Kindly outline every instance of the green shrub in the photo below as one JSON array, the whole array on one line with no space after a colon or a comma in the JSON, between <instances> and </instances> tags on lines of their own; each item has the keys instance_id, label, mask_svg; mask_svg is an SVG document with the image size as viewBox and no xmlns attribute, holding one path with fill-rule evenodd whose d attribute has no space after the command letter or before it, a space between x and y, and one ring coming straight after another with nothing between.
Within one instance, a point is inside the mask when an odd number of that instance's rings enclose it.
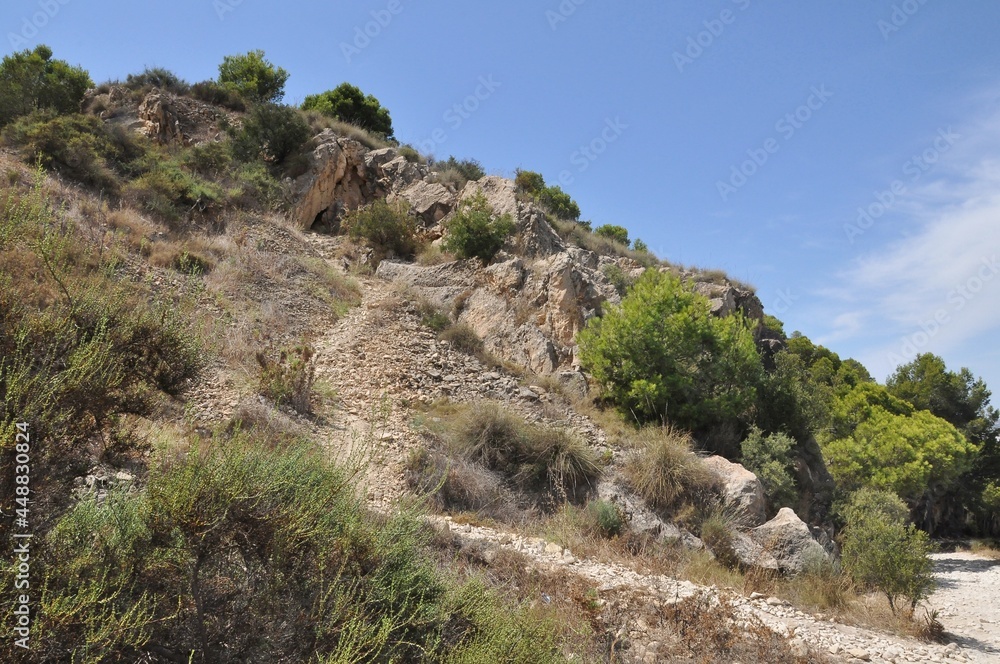
<instances>
[{"instance_id":1,"label":"green shrub","mask_svg":"<svg viewBox=\"0 0 1000 664\"><path fill-rule=\"evenodd\" d=\"M189 92L194 98L209 104L223 107L233 111L242 112L246 111L246 102L240 94L233 89L220 84L210 80L193 84Z\"/></svg>"},{"instance_id":2,"label":"green shrub","mask_svg":"<svg viewBox=\"0 0 1000 664\"><path fill-rule=\"evenodd\" d=\"M460 203L458 210L452 218L445 223L446 233L443 248L461 258L478 258L485 263L489 263L504 244L508 236L513 232L515 225L509 213L498 217L490 206L484 194L480 191L477 195Z\"/></svg>"},{"instance_id":3,"label":"green shrub","mask_svg":"<svg viewBox=\"0 0 1000 664\"><path fill-rule=\"evenodd\" d=\"M172 72L164 68L152 68L146 67L141 74L129 74L126 79L125 87L144 94L155 88L170 92L179 95L186 95L190 90L190 85Z\"/></svg>"},{"instance_id":4,"label":"green shrub","mask_svg":"<svg viewBox=\"0 0 1000 664\"><path fill-rule=\"evenodd\" d=\"M52 50L43 44L30 51L26 50L5 56L0 64L0 128L19 117L38 111L49 111L55 114L68 114L78 112L85 92L94 85L88 73L81 68L70 66L67 62L52 58Z\"/></svg>"},{"instance_id":5,"label":"green shrub","mask_svg":"<svg viewBox=\"0 0 1000 664\"><path fill-rule=\"evenodd\" d=\"M593 520L596 531L600 536L607 538L617 537L623 533L626 525L621 512L615 504L609 501L602 500L591 501L587 506L587 512Z\"/></svg>"},{"instance_id":6,"label":"green shrub","mask_svg":"<svg viewBox=\"0 0 1000 664\"><path fill-rule=\"evenodd\" d=\"M618 243L627 248L630 244L628 230L619 225L606 224L596 228L593 232L597 235L611 240Z\"/></svg>"},{"instance_id":7,"label":"green shrub","mask_svg":"<svg viewBox=\"0 0 1000 664\"><path fill-rule=\"evenodd\" d=\"M651 253L651 252L647 244L642 240L637 238L633 243L633 251L641 253Z\"/></svg>"},{"instance_id":8,"label":"green shrub","mask_svg":"<svg viewBox=\"0 0 1000 664\"><path fill-rule=\"evenodd\" d=\"M262 50L254 50L243 55L225 56L219 67L218 84L233 90L249 101L256 104L275 104L283 98L285 83L289 75L287 71L270 63Z\"/></svg>"},{"instance_id":9,"label":"green shrub","mask_svg":"<svg viewBox=\"0 0 1000 664\"><path fill-rule=\"evenodd\" d=\"M753 427L741 444L742 454L741 462L747 469L756 474L761 482L773 508L794 506L797 500L797 494L794 473L794 458L792 452L796 445L796 441L788 435L779 432L764 436L759 428Z\"/></svg>"},{"instance_id":10,"label":"green shrub","mask_svg":"<svg viewBox=\"0 0 1000 664\"><path fill-rule=\"evenodd\" d=\"M886 491L870 488L863 488L850 495L848 500L841 504L835 505L835 510L840 518L844 523L858 523L868 516L879 515L891 522L906 523L909 519L909 511L904 503L896 494Z\"/></svg>"},{"instance_id":11,"label":"green shrub","mask_svg":"<svg viewBox=\"0 0 1000 664\"><path fill-rule=\"evenodd\" d=\"M472 159L458 160L454 156L450 156L446 161L437 161L432 164L433 169L438 172L444 172L450 170L454 170L458 172L465 181L477 181L486 175L485 171L479 161Z\"/></svg>"},{"instance_id":12,"label":"green shrub","mask_svg":"<svg viewBox=\"0 0 1000 664\"><path fill-rule=\"evenodd\" d=\"M728 569L735 569L739 566L740 562L734 546L735 539L731 522L719 512L714 512L703 521L700 528L700 538L715 556L717 561Z\"/></svg>"},{"instance_id":13,"label":"green shrub","mask_svg":"<svg viewBox=\"0 0 1000 664\"><path fill-rule=\"evenodd\" d=\"M902 598L908 599L911 612L921 600L929 596L934 587L933 567L929 555L931 547L928 535L900 519L898 505L891 496L869 493L855 496L845 511L849 519L843 538L842 557L844 568L859 585L884 593L894 613L897 609L897 601ZM870 509L874 505L882 507Z\"/></svg>"},{"instance_id":14,"label":"green shrub","mask_svg":"<svg viewBox=\"0 0 1000 664\"><path fill-rule=\"evenodd\" d=\"M179 218L183 213L193 209L204 211L221 201L223 193L216 185L186 171L179 163L156 154L144 161L146 171L137 178L128 183L122 194L135 205L147 211L169 219Z\"/></svg>"},{"instance_id":15,"label":"green shrub","mask_svg":"<svg viewBox=\"0 0 1000 664\"><path fill-rule=\"evenodd\" d=\"M754 402L756 387L761 380L762 366L748 325L739 314L722 318L713 316L707 299L693 291L675 276L648 269L618 306L609 307L601 318L592 319L578 337L581 360L602 387L606 396L626 414L644 422L668 421L699 434L720 426L736 426Z\"/></svg>"},{"instance_id":16,"label":"green shrub","mask_svg":"<svg viewBox=\"0 0 1000 664\"><path fill-rule=\"evenodd\" d=\"M403 145L398 148L399 155L404 157L409 163L423 163L424 159L423 158L416 149L409 145Z\"/></svg>"},{"instance_id":17,"label":"green shrub","mask_svg":"<svg viewBox=\"0 0 1000 664\"><path fill-rule=\"evenodd\" d=\"M539 196L539 201L548 212L559 218L573 221L578 220L581 213L579 206L575 201L558 186L551 186L544 189Z\"/></svg>"},{"instance_id":18,"label":"green shrub","mask_svg":"<svg viewBox=\"0 0 1000 664\"><path fill-rule=\"evenodd\" d=\"M238 189L230 196L239 206L250 209L257 208L268 210L282 210L289 204L289 194L285 187L270 171L265 165L259 162L251 162L239 166L233 174Z\"/></svg>"},{"instance_id":19,"label":"green shrub","mask_svg":"<svg viewBox=\"0 0 1000 664\"><path fill-rule=\"evenodd\" d=\"M302 110L315 110L329 117L338 119L379 135L385 139L391 139L393 135L392 121L388 110L384 108L376 97L364 94L358 87L345 82L334 89L319 94L307 96L302 106Z\"/></svg>"},{"instance_id":20,"label":"green shrub","mask_svg":"<svg viewBox=\"0 0 1000 664\"><path fill-rule=\"evenodd\" d=\"M634 449L623 470L627 483L646 503L651 509L667 512L677 511L685 503L701 506L709 504L714 497L718 480L714 474L706 468L693 452L693 441L689 435L673 428L665 427L646 427L636 432L632 441Z\"/></svg>"},{"instance_id":21,"label":"green shrub","mask_svg":"<svg viewBox=\"0 0 1000 664\"><path fill-rule=\"evenodd\" d=\"M239 160L246 162L261 160L276 165L283 163L288 157L300 149L310 137L309 127L301 116L294 108L274 104L264 103L254 106L244 119L241 127L231 130L233 155Z\"/></svg>"},{"instance_id":22,"label":"green shrub","mask_svg":"<svg viewBox=\"0 0 1000 664\"><path fill-rule=\"evenodd\" d=\"M409 213L406 204L400 201L392 203L379 199L367 206L348 213L341 222L342 229L354 240L364 240L376 251L378 261L388 256L410 259L414 256L417 248L415 219Z\"/></svg>"},{"instance_id":23,"label":"green shrub","mask_svg":"<svg viewBox=\"0 0 1000 664\"><path fill-rule=\"evenodd\" d=\"M315 381L316 361L314 349L307 344L301 344L296 346L280 350L275 360L266 351L258 351L256 357L260 370L258 381L258 392L277 405L287 405L297 412L304 414L311 413L312 392Z\"/></svg>"},{"instance_id":24,"label":"green shrub","mask_svg":"<svg viewBox=\"0 0 1000 664\"><path fill-rule=\"evenodd\" d=\"M545 182L543 176L536 172L517 169L515 176L515 185L518 190L533 197L539 196L545 188Z\"/></svg>"},{"instance_id":25,"label":"green shrub","mask_svg":"<svg viewBox=\"0 0 1000 664\"><path fill-rule=\"evenodd\" d=\"M612 283L619 295L624 296L635 280L627 275L625 273L617 263L609 263L600 270L608 280Z\"/></svg>"},{"instance_id":26,"label":"green shrub","mask_svg":"<svg viewBox=\"0 0 1000 664\"><path fill-rule=\"evenodd\" d=\"M42 112L21 118L4 129L3 136L7 144L21 148L26 161L33 163L38 159L43 166L85 184L114 193L119 189L121 176L132 175L140 171L140 160L146 153L148 147L123 128L110 126L94 116L74 115L54 116L50 113Z\"/></svg>"}]
</instances>

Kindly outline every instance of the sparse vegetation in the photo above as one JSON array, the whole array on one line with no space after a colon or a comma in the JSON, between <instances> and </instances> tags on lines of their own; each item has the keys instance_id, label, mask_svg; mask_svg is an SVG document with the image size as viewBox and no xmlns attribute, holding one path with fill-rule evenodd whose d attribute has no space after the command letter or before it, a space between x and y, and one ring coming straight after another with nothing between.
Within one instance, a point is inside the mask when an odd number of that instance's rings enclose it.
<instances>
[{"instance_id":1,"label":"sparse vegetation","mask_svg":"<svg viewBox=\"0 0 1000 664\"><path fill-rule=\"evenodd\" d=\"M515 225L510 215L497 216L490 206L485 196L480 192L475 196L462 202L457 213L446 224L446 234L443 248L461 258L478 258L488 264L504 244L508 236L513 232Z\"/></svg>"},{"instance_id":2,"label":"sparse vegetation","mask_svg":"<svg viewBox=\"0 0 1000 664\"><path fill-rule=\"evenodd\" d=\"M619 225L610 224L606 224L596 228L594 231L595 234L613 241L627 248L631 245L627 229Z\"/></svg>"},{"instance_id":3,"label":"sparse vegetation","mask_svg":"<svg viewBox=\"0 0 1000 664\"><path fill-rule=\"evenodd\" d=\"M624 473L630 485L651 508L667 513L679 511L684 505L709 506L715 497L718 479L699 460L693 451L693 441L689 435L676 429L668 427L646 427L635 433L632 442L635 448L624 468Z\"/></svg>"},{"instance_id":4,"label":"sparse vegetation","mask_svg":"<svg viewBox=\"0 0 1000 664\"><path fill-rule=\"evenodd\" d=\"M266 351L258 351L256 358L260 368L258 383L259 393L277 405L286 405L302 414L310 414L312 407L312 393L315 380L316 361L314 348L307 344L301 344L290 348L282 349L276 353L276 358Z\"/></svg>"},{"instance_id":5,"label":"sparse vegetation","mask_svg":"<svg viewBox=\"0 0 1000 664\"><path fill-rule=\"evenodd\" d=\"M376 263L385 257L392 257L408 259L413 258L417 248L416 231L416 223L403 202L389 203L383 200L377 200L367 206L348 213L341 222L342 229L354 240L364 240L376 253Z\"/></svg>"}]
</instances>

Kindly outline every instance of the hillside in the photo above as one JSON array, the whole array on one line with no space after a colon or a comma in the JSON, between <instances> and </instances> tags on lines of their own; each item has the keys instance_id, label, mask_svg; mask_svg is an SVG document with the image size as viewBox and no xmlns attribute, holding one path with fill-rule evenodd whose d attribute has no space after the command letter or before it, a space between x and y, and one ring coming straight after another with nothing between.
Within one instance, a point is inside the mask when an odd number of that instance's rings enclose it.
<instances>
[{"instance_id":1,"label":"hillside","mask_svg":"<svg viewBox=\"0 0 1000 664\"><path fill-rule=\"evenodd\" d=\"M984 384L925 355L882 387L861 366L782 328L749 287L715 271L674 265L611 225L592 228L566 194L525 170L512 179L484 173L476 162L438 162L323 112L263 103L214 81L190 86L164 71L147 72L81 92L79 107L18 112L3 127L0 245L3 539L30 539L28 558L4 558L3 584L26 592L3 612L13 662L568 661L654 662L991 661L1000 644L966 620L984 596L947 585L935 596L928 535L995 536L997 417ZM941 554L940 578L995 585L995 564Z\"/></svg>"}]
</instances>

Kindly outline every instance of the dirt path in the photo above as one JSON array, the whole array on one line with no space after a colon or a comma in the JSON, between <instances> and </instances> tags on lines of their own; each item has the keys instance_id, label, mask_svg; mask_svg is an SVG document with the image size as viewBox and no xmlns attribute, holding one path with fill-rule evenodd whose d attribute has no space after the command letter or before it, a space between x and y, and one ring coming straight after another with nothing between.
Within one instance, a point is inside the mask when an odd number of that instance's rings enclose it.
<instances>
[{"instance_id":1,"label":"dirt path","mask_svg":"<svg viewBox=\"0 0 1000 664\"><path fill-rule=\"evenodd\" d=\"M950 637L976 662L1000 662L1000 561L987 559L970 553L956 552L932 555L939 589L930 598L930 605L939 610L940 619Z\"/></svg>"}]
</instances>

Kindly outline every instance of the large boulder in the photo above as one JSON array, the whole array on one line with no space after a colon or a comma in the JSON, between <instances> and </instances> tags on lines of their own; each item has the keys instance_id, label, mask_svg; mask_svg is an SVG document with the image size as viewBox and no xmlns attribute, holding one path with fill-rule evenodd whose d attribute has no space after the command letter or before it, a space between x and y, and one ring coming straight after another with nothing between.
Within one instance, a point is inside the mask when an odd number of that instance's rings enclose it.
<instances>
[{"instance_id":1,"label":"large boulder","mask_svg":"<svg viewBox=\"0 0 1000 664\"><path fill-rule=\"evenodd\" d=\"M829 557L823 546L813 538L809 528L796 514L792 509L786 507L781 509L775 517L766 523L750 531L751 538L777 560L780 570L791 575L798 574L811 565L829 561Z\"/></svg>"},{"instance_id":2,"label":"large boulder","mask_svg":"<svg viewBox=\"0 0 1000 664\"><path fill-rule=\"evenodd\" d=\"M737 520L738 525L748 528L763 525L766 520L766 499L763 487L757 476L740 464L731 462L720 456L713 456L703 460L704 465L718 476L722 482L724 503Z\"/></svg>"},{"instance_id":3,"label":"large boulder","mask_svg":"<svg viewBox=\"0 0 1000 664\"><path fill-rule=\"evenodd\" d=\"M390 201L397 199L405 200L409 204L411 212L419 218L425 227L429 227L441 221L455 206L456 196L444 186L438 183L430 183L420 179L396 194L390 194L386 199Z\"/></svg>"}]
</instances>

